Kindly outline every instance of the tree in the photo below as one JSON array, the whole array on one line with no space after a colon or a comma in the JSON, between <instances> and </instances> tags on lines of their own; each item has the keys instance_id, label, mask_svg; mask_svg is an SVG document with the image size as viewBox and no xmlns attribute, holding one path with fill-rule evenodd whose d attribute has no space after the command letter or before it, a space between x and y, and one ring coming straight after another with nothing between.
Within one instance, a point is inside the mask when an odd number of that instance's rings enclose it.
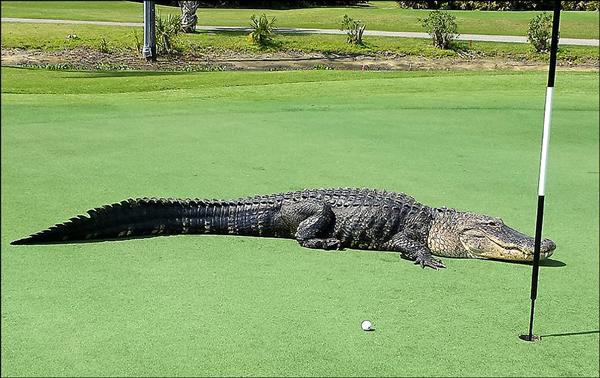
<instances>
[{"instance_id":1,"label":"tree","mask_svg":"<svg viewBox=\"0 0 600 378\"><path fill-rule=\"evenodd\" d=\"M454 15L444 11L435 10L429 13L428 17L424 19L420 19L421 24L432 38L433 43L435 47L443 49L448 49L451 47L452 41L458 37L456 19Z\"/></svg>"},{"instance_id":2,"label":"tree","mask_svg":"<svg viewBox=\"0 0 600 378\"><path fill-rule=\"evenodd\" d=\"M537 52L545 52L549 51L550 47L553 20L551 14L544 12L539 14L530 20L528 31L528 40L533 46Z\"/></svg>"},{"instance_id":3,"label":"tree","mask_svg":"<svg viewBox=\"0 0 600 378\"><path fill-rule=\"evenodd\" d=\"M200 1L179 1L179 5L181 9L181 28L184 32L189 33L194 32L197 24L197 18L196 11L200 5Z\"/></svg>"}]
</instances>

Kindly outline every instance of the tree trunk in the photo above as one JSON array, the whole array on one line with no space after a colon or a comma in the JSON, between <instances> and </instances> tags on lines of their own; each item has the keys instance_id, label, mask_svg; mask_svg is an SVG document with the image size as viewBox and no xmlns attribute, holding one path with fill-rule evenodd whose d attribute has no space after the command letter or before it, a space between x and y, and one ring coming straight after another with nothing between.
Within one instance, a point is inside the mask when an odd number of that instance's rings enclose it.
<instances>
[{"instance_id":1,"label":"tree trunk","mask_svg":"<svg viewBox=\"0 0 600 378\"><path fill-rule=\"evenodd\" d=\"M194 32L197 21L197 17L196 12L200 4L200 1L178 1L181 9L181 26L183 31L187 33Z\"/></svg>"}]
</instances>

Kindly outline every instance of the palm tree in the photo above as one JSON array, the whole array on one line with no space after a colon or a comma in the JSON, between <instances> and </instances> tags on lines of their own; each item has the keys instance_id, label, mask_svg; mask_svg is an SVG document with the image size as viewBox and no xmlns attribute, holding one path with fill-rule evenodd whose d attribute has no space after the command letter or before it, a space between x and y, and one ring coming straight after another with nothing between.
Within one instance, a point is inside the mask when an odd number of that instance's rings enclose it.
<instances>
[{"instance_id":1,"label":"palm tree","mask_svg":"<svg viewBox=\"0 0 600 378\"><path fill-rule=\"evenodd\" d=\"M179 5L181 9L181 27L184 32L189 33L194 32L197 21L197 17L196 12L200 4L200 1L179 1Z\"/></svg>"}]
</instances>

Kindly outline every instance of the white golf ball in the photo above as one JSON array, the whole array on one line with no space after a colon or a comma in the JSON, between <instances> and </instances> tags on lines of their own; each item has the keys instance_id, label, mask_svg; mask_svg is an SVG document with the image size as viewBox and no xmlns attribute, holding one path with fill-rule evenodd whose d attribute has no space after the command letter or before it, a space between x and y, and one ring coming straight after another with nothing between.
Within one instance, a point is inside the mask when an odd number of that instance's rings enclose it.
<instances>
[{"instance_id":1,"label":"white golf ball","mask_svg":"<svg viewBox=\"0 0 600 378\"><path fill-rule=\"evenodd\" d=\"M363 320L361 324L361 328L365 331L369 331L372 330L372 323L368 320Z\"/></svg>"}]
</instances>

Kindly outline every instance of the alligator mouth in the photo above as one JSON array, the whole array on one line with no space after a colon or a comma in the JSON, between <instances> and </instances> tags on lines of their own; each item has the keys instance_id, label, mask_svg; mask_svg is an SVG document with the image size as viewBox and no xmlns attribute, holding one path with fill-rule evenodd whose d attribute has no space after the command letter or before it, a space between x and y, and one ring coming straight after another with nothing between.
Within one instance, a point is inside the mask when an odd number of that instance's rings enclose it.
<instances>
[{"instance_id":1,"label":"alligator mouth","mask_svg":"<svg viewBox=\"0 0 600 378\"><path fill-rule=\"evenodd\" d=\"M524 262L532 262L534 259L534 239L526 235L521 234L516 231L511 230L512 237L502 238L489 233L470 233L468 240L461 240L470 257L474 258ZM541 244L540 253L540 260L545 259L552 255L556 247L555 243L548 239L544 239Z\"/></svg>"},{"instance_id":2,"label":"alligator mouth","mask_svg":"<svg viewBox=\"0 0 600 378\"><path fill-rule=\"evenodd\" d=\"M533 261L534 257L534 251L533 242L531 242L531 246L522 247L513 244L509 245L504 245L493 238L489 238L500 250L505 251L504 253L500 252L498 256L493 256L493 252L488 258L519 261ZM543 239L540 251L540 260L544 260L552 255L556 247L555 243L547 239Z\"/></svg>"}]
</instances>

